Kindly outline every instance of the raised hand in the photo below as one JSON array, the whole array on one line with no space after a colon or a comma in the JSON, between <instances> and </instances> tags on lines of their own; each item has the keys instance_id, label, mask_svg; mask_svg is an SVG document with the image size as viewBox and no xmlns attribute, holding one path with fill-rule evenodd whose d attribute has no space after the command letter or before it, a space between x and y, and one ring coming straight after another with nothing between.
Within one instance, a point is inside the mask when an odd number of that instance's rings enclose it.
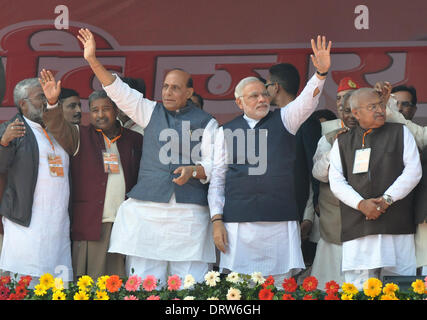
<instances>
[{"instance_id":1,"label":"raised hand","mask_svg":"<svg viewBox=\"0 0 427 320\"><path fill-rule=\"evenodd\" d=\"M90 30L86 28L83 28L79 30L79 35L77 35L77 37L80 41L82 44L84 48L84 57L89 63L91 59L97 58L96 57L96 53L95 55L96 49L96 45L94 37Z\"/></svg>"},{"instance_id":2,"label":"raised hand","mask_svg":"<svg viewBox=\"0 0 427 320\"><path fill-rule=\"evenodd\" d=\"M389 99L391 94L392 86L390 82L384 81L380 81L375 84L374 88L376 91L380 96L384 105L386 105Z\"/></svg>"},{"instance_id":3,"label":"raised hand","mask_svg":"<svg viewBox=\"0 0 427 320\"><path fill-rule=\"evenodd\" d=\"M45 96L50 106L51 105L55 105L58 101L59 96L61 91L61 81L56 82L54 77L51 71L43 69L40 73L40 76L39 81L43 90Z\"/></svg>"},{"instance_id":4,"label":"raised hand","mask_svg":"<svg viewBox=\"0 0 427 320\"><path fill-rule=\"evenodd\" d=\"M16 120L8 125L2 137L1 138L0 144L4 146L7 146L13 139L21 137L25 135L25 126L23 122L22 122L18 119L16 119Z\"/></svg>"},{"instance_id":5,"label":"raised hand","mask_svg":"<svg viewBox=\"0 0 427 320\"><path fill-rule=\"evenodd\" d=\"M324 73L328 71L331 65L330 52L331 46L333 42L329 41L326 47L326 37L318 35L316 43L314 39L311 39L311 44L313 52L310 56L314 66L320 73Z\"/></svg>"}]
</instances>

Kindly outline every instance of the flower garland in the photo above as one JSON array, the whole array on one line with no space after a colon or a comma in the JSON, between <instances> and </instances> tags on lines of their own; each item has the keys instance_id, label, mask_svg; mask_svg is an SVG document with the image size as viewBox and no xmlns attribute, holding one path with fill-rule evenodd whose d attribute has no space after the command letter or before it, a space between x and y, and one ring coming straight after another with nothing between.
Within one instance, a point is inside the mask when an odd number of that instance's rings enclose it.
<instances>
[{"instance_id":1,"label":"flower garland","mask_svg":"<svg viewBox=\"0 0 427 320\"><path fill-rule=\"evenodd\" d=\"M203 283L197 283L192 275L188 275L183 279L175 275L170 276L164 286L160 287L159 282L154 276L150 275L143 279L135 274L123 280L116 275L98 277L96 282L90 277L86 275L79 278L77 283L64 284L61 278L55 278L49 274L43 274L33 289L29 289L32 278L28 276L23 276L18 280L9 276L0 276L0 300L427 300L427 276L424 280L418 279L413 282L408 290L403 291L394 283L383 284L379 279L373 278L368 279L363 285L363 290L358 290L352 283L344 283L340 286L336 281L329 281L322 290L318 288L318 280L313 276L306 277L300 286L294 278L284 279L279 290L272 275L265 279L259 272L248 275L239 274L234 272L222 277L219 272L211 271L206 274Z\"/></svg>"}]
</instances>

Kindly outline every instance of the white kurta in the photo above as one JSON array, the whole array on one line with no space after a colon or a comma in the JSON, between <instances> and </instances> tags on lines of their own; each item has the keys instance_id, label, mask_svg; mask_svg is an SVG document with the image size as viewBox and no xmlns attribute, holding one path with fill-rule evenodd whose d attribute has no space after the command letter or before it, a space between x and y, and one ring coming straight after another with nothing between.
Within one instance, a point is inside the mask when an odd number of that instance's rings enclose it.
<instances>
[{"instance_id":1,"label":"white kurta","mask_svg":"<svg viewBox=\"0 0 427 320\"><path fill-rule=\"evenodd\" d=\"M29 228L19 225L3 217L4 231L3 247L0 260L0 269L16 273L38 277L46 273L62 277L63 281L72 281L72 272L70 238L70 225L68 209L70 189L68 176L69 166L69 156L55 140L53 136L49 136L55 148L56 155L60 155L64 165L64 177L52 177L49 172L48 160L47 155L52 152L52 148L40 125L26 118L25 119L34 133L39 148L39 165L37 181L34 193L31 222Z\"/></svg>"},{"instance_id":2,"label":"white kurta","mask_svg":"<svg viewBox=\"0 0 427 320\"><path fill-rule=\"evenodd\" d=\"M229 245L225 254L221 252L220 261L220 267L244 274L250 274L254 272L260 272L264 275L278 275L298 270L305 267L301 250L300 228L298 221L286 221L284 222L269 222L225 223ZM291 134L295 134L302 123L309 117L316 107L325 81L313 76L299 96L285 107L280 110L283 123L285 127ZM228 168L226 164L227 152L222 128L219 128L215 143L214 163L208 197L211 215L222 214L225 198L224 190L226 172ZM244 116L250 127L254 128L258 121ZM314 92L317 87L321 92L313 97Z\"/></svg>"},{"instance_id":3,"label":"white kurta","mask_svg":"<svg viewBox=\"0 0 427 320\"><path fill-rule=\"evenodd\" d=\"M200 261L208 263L215 263L215 249L213 241L208 207L195 204L176 203L174 194L168 203L161 203L131 199L126 200L119 208L111 235L109 251L153 260L176 261ZM117 76L115 81L110 85L104 88L108 95L136 124L145 129L151 118L156 102L144 98L142 94L123 83ZM218 126L217 120L212 119L205 128L202 136L201 149L202 160L195 164L203 165L207 179L199 181L203 183L208 183L211 175L214 136Z\"/></svg>"},{"instance_id":4,"label":"white kurta","mask_svg":"<svg viewBox=\"0 0 427 320\"><path fill-rule=\"evenodd\" d=\"M313 263L311 275L316 277L319 280L318 287L322 289L325 287L326 283L332 280L336 281L340 285L344 282L344 278L342 270L342 245L328 242L321 238L318 243L316 250L316 254ZM327 140L324 134L319 141L316 151L313 157L313 166L312 173L314 178L324 183L329 183L328 175L329 169L329 157L332 146ZM322 211L320 214L320 219L322 219ZM320 193L318 197L322 197L322 193ZM338 234L341 230L337 230Z\"/></svg>"},{"instance_id":5,"label":"white kurta","mask_svg":"<svg viewBox=\"0 0 427 320\"><path fill-rule=\"evenodd\" d=\"M416 264L415 259L414 238L414 234L396 235L380 235L371 235L343 242L343 271L352 270L359 270L374 269L384 267L394 267L398 270L414 270ZM407 128L403 126L404 140L404 144L403 157L404 169L402 173L388 189L384 193L391 196L394 201L400 200L407 196L420 180L422 172L418 150L414 138ZM330 154L329 182L332 191L338 199L356 210L359 203L363 198L349 185L344 176L342 166L339 150L338 142L335 141Z\"/></svg>"}]
</instances>

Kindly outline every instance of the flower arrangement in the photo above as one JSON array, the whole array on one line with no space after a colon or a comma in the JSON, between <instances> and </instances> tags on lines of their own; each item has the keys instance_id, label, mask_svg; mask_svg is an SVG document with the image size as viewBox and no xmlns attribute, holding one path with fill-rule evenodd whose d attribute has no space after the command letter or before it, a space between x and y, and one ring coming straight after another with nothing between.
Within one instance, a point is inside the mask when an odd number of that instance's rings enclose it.
<instances>
[{"instance_id":1,"label":"flower arrangement","mask_svg":"<svg viewBox=\"0 0 427 320\"><path fill-rule=\"evenodd\" d=\"M318 280L312 276L305 278L301 285L293 278L286 279L278 286L272 276L265 278L259 273L244 275L233 272L225 276L221 276L218 272L212 271L205 275L204 282L198 284L191 274L182 279L176 275L169 276L167 283L161 288L159 282L154 276L150 275L143 279L135 274L123 280L116 275L99 277L96 281L87 275L80 277L76 283L69 283L65 286L61 279L48 274L42 275L33 290L28 287L32 280L31 276L23 276L18 280L9 276L0 276L0 300L161 300L427 300L427 277L423 280L419 279L415 280L407 291L401 291L397 285L393 283L383 284L379 279L371 278L364 283L363 290L358 290L352 283L344 283L340 285L334 281L327 282L324 288L318 288Z\"/></svg>"}]
</instances>

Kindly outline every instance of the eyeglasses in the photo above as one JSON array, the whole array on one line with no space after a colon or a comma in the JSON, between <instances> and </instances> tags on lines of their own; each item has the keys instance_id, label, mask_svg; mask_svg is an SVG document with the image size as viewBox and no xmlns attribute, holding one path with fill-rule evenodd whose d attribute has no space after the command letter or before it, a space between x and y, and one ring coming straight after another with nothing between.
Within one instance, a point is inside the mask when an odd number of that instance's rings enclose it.
<instances>
[{"instance_id":1,"label":"eyeglasses","mask_svg":"<svg viewBox=\"0 0 427 320\"><path fill-rule=\"evenodd\" d=\"M359 108L363 108L371 112L378 110L385 110L386 108L386 106L380 103L376 103L378 104L373 104L366 107L361 107Z\"/></svg>"},{"instance_id":2,"label":"eyeglasses","mask_svg":"<svg viewBox=\"0 0 427 320\"><path fill-rule=\"evenodd\" d=\"M264 91L260 93L255 92L249 95L244 96L240 96L241 99L241 97L245 97L250 101L254 101L258 100L261 95L264 98L268 98L270 97L270 93L269 95L268 91Z\"/></svg>"},{"instance_id":3,"label":"eyeglasses","mask_svg":"<svg viewBox=\"0 0 427 320\"><path fill-rule=\"evenodd\" d=\"M412 102L408 101L399 101L398 100L397 105L404 108L407 107L412 107L415 105Z\"/></svg>"}]
</instances>

